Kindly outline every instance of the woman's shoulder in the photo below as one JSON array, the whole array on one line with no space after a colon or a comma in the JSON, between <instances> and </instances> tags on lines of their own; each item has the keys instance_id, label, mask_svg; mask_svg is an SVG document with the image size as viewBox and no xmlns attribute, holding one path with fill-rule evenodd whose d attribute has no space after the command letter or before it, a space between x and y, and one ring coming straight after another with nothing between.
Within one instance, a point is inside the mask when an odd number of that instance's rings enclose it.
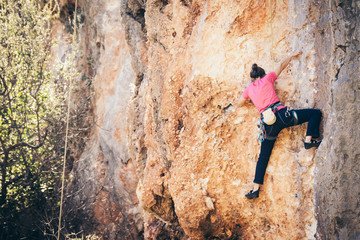
<instances>
[{"instance_id":1,"label":"woman's shoulder","mask_svg":"<svg viewBox=\"0 0 360 240\"><path fill-rule=\"evenodd\" d=\"M263 79L267 80L273 83L274 83L277 78L277 76L275 72L271 72L267 74L266 75Z\"/></svg>"},{"instance_id":2,"label":"woman's shoulder","mask_svg":"<svg viewBox=\"0 0 360 240\"><path fill-rule=\"evenodd\" d=\"M246 82L243 86L245 85L245 89L251 87L249 86L253 85L254 82L250 81L248 82Z\"/></svg>"},{"instance_id":3,"label":"woman's shoulder","mask_svg":"<svg viewBox=\"0 0 360 240\"><path fill-rule=\"evenodd\" d=\"M269 72L269 73L264 76L266 77L273 77L277 78L277 76L275 72L273 71L271 72Z\"/></svg>"}]
</instances>

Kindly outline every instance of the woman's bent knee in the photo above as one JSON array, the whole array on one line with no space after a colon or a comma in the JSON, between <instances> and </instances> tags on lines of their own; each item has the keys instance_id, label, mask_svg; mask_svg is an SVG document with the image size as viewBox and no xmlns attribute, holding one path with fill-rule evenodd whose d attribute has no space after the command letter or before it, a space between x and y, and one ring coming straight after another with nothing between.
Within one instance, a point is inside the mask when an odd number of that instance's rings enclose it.
<instances>
[{"instance_id":1,"label":"woman's bent knee","mask_svg":"<svg viewBox=\"0 0 360 240\"><path fill-rule=\"evenodd\" d=\"M322 112L320 110L316 109L317 111L316 112L317 120L320 121L321 121L322 116Z\"/></svg>"}]
</instances>

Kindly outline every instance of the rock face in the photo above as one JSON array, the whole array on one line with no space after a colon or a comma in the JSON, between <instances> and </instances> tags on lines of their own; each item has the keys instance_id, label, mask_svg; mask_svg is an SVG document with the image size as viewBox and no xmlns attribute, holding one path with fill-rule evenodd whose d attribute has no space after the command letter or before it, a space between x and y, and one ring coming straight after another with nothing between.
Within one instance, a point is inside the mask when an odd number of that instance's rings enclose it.
<instances>
[{"instance_id":1,"label":"rock face","mask_svg":"<svg viewBox=\"0 0 360 240\"><path fill-rule=\"evenodd\" d=\"M317 6L321 14L316 26L315 44L323 47L317 49L317 65L319 70L318 77L321 89L327 90L317 93L315 100L323 105L323 111L327 113L327 117L324 122L324 141L316 154L315 161L314 184L315 202L318 224L317 231L320 239L360 239L359 225L360 211L359 206L360 186L359 163L360 159L359 136L360 81L359 77L360 55L360 46L359 42L360 36L360 1L335 1L330 4L324 3Z\"/></svg>"},{"instance_id":2,"label":"rock face","mask_svg":"<svg viewBox=\"0 0 360 240\"><path fill-rule=\"evenodd\" d=\"M146 99L145 128L145 146L147 150L147 159L139 185L139 197L147 211L170 223L177 220L188 236L199 239L215 236L221 238L277 239L292 236L296 238L312 238L316 232L316 222L313 199L314 165L314 151L304 151L301 142L305 127L297 127L283 132L276 144L270 163L261 198L255 201L249 201L244 197L253 179L259 148L256 125L258 114L251 103L242 109L226 108L230 103L234 103L249 81L249 71L255 61L269 71L273 70L276 62L298 49L303 49L304 53L279 80L277 86L279 96L283 103L295 108L315 106L314 95L316 86L315 75L315 61L314 28L305 16L309 14L311 5L304 3L301 7L278 1L241 1L194 1L190 2L178 1L169 2L159 1L148 1L145 16L148 37L149 69L145 76L148 80L149 88Z\"/></svg>"},{"instance_id":3,"label":"rock face","mask_svg":"<svg viewBox=\"0 0 360 240\"><path fill-rule=\"evenodd\" d=\"M122 3L115 1L99 1L95 3L88 1L80 1L79 7L84 18L84 24L81 33L84 58L83 67L83 79L90 79L87 87L91 85L92 92L91 96L86 96L92 100L93 127L85 150L74 166L69 187L70 194L66 205L68 222L74 233L82 232L86 234L94 233L105 239L141 239L143 235L143 212L136 195L136 188L138 180L134 163L129 156L127 144L127 119L126 114L129 101L134 93L136 79L136 72L133 67L131 52L126 40L128 34L121 17ZM63 6L71 8L71 2Z\"/></svg>"},{"instance_id":4,"label":"rock face","mask_svg":"<svg viewBox=\"0 0 360 240\"><path fill-rule=\"evenodd\" d=\"M100 234L106 239L213 239L355 239L359 238L359 148L358 129L359 97L360 1L283 1L277 0L259 1L247 0L243 1L167 0L128 0L116 1L103 0L96 2L81 2L85 18L84 40L86 56L93 57L94 93L93 99L95 122L92 137L73 172L74 203L84 206L80 212L91 221L85 231ZM259 200L248 201L244 196L253 180L260 145L257 140L257 111L251 103L238 110L229 103L235 103L248 83L251 66L255 61L268 72L273 71L281 60L297 50L302 50L303 54L292 62L276 82L276 90L282 103L293 108L317 108L323 111L322 134L324 140L318 150L304 150L302 142L307 124L284 130L279 136L271 157ZM89 226L96 226L92 232Z\"/></svg>"}]
</instances>

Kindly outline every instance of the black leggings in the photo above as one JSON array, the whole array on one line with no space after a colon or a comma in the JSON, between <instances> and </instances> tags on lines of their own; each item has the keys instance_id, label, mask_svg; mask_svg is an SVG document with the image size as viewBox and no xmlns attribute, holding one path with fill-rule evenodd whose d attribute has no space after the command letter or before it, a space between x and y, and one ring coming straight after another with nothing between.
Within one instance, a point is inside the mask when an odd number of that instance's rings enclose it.
<instances>
[{"instance_id":1,"label":"black leggings","mask_svg":"<svg viewBox=\"0 0 360 240\"><path fill-rule=\"evenodd\" d=\"M294 110L287 112L286 108L279 110L276 114L277 121L272 125L265 125L265 129L267 137L261 144L261 148L259 157L257 163L254 182L258 184L263 184L264 177L271 153L275 143L277 135L279 134L282 129L293 126L308 122L308 124L306 136L311 136L315 138L319 137L319 127L321 119L322 114L320 110L316 109L310 109ZM294 116L297 115L297 118Z\"/></svg>"}]
</instances>

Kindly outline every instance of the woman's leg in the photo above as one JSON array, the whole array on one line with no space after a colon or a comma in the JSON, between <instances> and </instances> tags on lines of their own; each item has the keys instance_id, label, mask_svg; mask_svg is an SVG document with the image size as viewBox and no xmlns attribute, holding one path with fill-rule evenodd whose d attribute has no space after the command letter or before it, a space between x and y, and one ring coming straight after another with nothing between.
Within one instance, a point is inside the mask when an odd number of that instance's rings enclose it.
<instances>
[{"instance_id":1,"label":"woman's leg","mask_svg":"<svg viewBox=\"0 0 360 240\"><path fill-rule=\"evenodd\" d=\"M259 157L257 163L255 175L254 183L262 185L263 183L264 177L271 153L274 146L276 140L269 140L265 139L261 144L261 148Z\"/></svg>"},{"instance_id":2,"label":"woman's leg","mask_svg":"<svg viewBox=\"0 0 360 240\"><path fill-rule=\"evenodd\" d=\"M312 137L317 138L320 136L319 132L319 128L322 115L321 111L317 109L302 109L300 110L294 110L297 115L298 119L298 120L297 124L301 124L307 122L308 122L308 125L306 135L308 137L310 137L310 141Z\"/></svg>"},{"instance_id":3,"label":"woman's leg","mask_svg":"<svg viewBox=\"0 0 360 240\"><path fill-rule=\"evenodd\" d=\"M261 144L261 149L259 157L257 163L254 182L255 185L251 191L245 195L248 199L251 199L259 197L260 185L262 185L264 180L264 177L269 160L274 144L276 140L271 140L265 139Z\"/></svg>"}]
</instances>

